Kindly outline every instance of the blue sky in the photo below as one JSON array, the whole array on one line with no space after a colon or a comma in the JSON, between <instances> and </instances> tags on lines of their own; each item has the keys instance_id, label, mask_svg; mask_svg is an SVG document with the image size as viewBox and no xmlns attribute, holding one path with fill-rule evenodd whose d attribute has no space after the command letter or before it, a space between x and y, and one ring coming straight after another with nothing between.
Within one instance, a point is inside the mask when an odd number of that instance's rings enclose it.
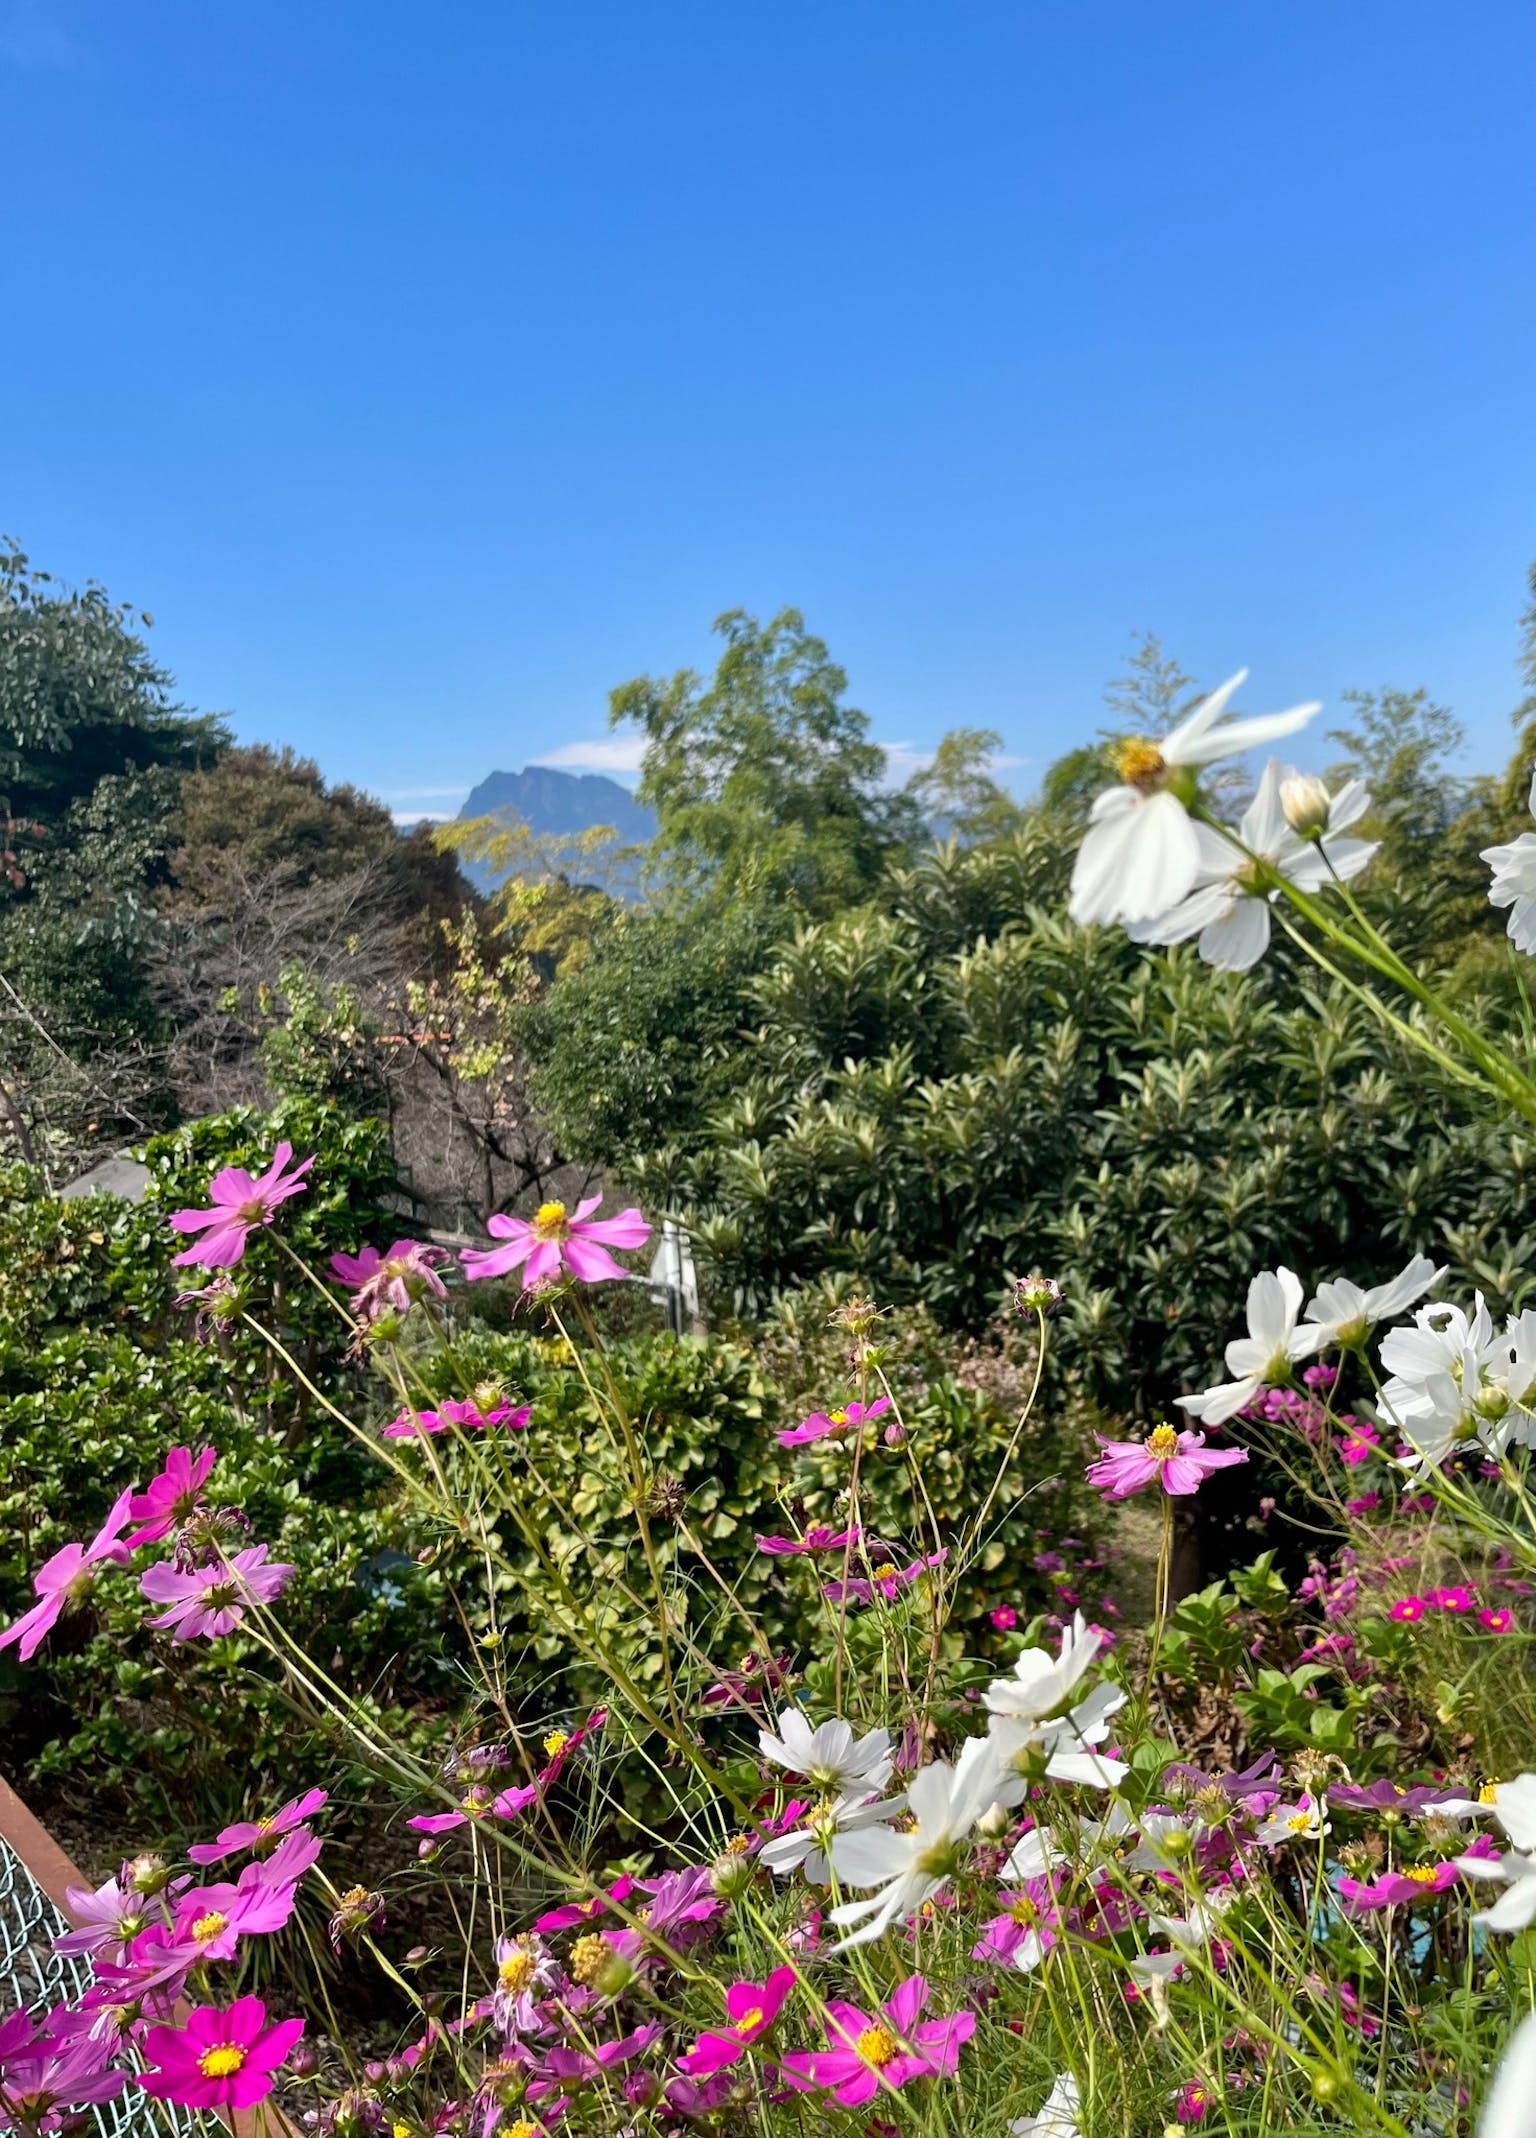
<instances>
[{"instance_id":1,"label":"blue sky","mask_svg":"<svg viewBox=\"0 0 1536 2138\"><path fill-rule=\"evenodd\" d=\"M606 689L637 673L707 663L718 611L797 604L832 646L881 739L915 753L958 722L999 728L1018 783L1094 727L1132 632L1153 629L1207 682L1247 662L1250 710L1382 683L1427 686L1468 721L1476 763L1504 756L1524 570L1536 553L1536 13L1526 0L1077 0L778 0L775 5L225 0L0 0L0 123L8 182L0 522L45 566L151 608L154 646L196 705L230 711L241 737L290 742L405 809L451 810L475 778L535 758L603 764Z\"/></svg>"}]
</instances>

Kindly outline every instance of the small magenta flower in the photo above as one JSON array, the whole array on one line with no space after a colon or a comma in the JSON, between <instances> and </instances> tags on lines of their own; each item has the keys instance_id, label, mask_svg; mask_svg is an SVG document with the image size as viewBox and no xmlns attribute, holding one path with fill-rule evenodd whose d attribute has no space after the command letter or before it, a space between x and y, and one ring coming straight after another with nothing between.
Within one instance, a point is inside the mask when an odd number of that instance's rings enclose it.
<instances>
[{"instance_id":1,"label":"small magenta flower","mask_svg":"<svg viewBox=\"0 0 1536 2138\"><path fill-rule=\"evenodd\" d=\"M846 1581L836 1580L822 1584L822 1594L833 1602L851 1601L870 1603L877 1594L888 1602L894 1600L901 1590L915 1583L926 1573L943 1564L948 1556L947 1547L942 1547L935 1552L920 1558L901 1568L875 1566L868 1577L853 1577Z\"/></svg>"},{"instance_id":2,"label":"small magenta flower","mask_svg":"<svg viewBox=\"0 0 1536 2138\"><path fill-rule=\"evenodd\" d=\"M799 1539L760 1535L756 1537L757 1551L772 1556L797 1556L857 1546L863 1533L858 1527L840 1530L820 1525L810 1529Z\"/></svg>"},{"instance_id":3,"label":"small magenta flower","mask_svg":"<svg viewBox=\"0 0 1536 2138\"><path fill-rule=\"evenodd\" d=\"M273 2090L273 2076L302 2036L305 2024L301 2018L269 2024L265 2003L257 1996L239 1998L225 2011L206 2005L191 2010L182 2029L162 2025L148 2030L143 2049L152 2068L139 2076L138 2082L149 2094L180 2106L220 2110L243 2110L266 2098Z\"/></svg>"},{"instance_id":4,"label":"small magenta flower","mask_svg":"<svg viewBox=\"0 0 1536 2138\"><path fill-rule=\"evenodd\" d=\"M201 1503L202 1489L218 1458L214 1448L205 1447L194 1456L188 1448L174 1447L168 1451L164 1468L143 1493L134 1493L128 1504L129 1518L140 1525L124 1542L129 1551L160 1541L191 1516Z\"/></svg>"},{"instance_id":5,"label":"small magenta flower","mask_svg":"<svg viewBox=\"0 0 1536 2138\"><path fill-rule=\"evenodd\" d=\"M474 1401L461 1401L443 1401L437 1410L419 1411L404 1410L388 1425L382 1428L382 1437L395 1438L426 1437L442 1433L455 1426L465 1430L482 1430L499 1425L510 1432L526 1429L531 1417L531 1406L512 1407L503 1402L497 1402L482 1410Z\"/></svg>"},{"instance_id":6,"label":"small magenta flower","mask_svg":"<svg viewBox=\"0 0 1536 2138\"><path fill-rule=\"evenodd\" d=\"M825 2026L830 2047L824 2051L793 2051L780 2058L779 2072L794 2091L828 2091L841 2106L857 2107L918 2077L953 2075L961 2049L975 2031L975 2013L961 2010L945 2020L919 2022L918 2016L928 2001L929 1989L923 1977L913 1975L900 1984L875 2017L842 2000L828 1999Z\"/></svg>"},{"instance_id":7,"label":"small magenta flower","mask_svg":"<svg viewBox=\"0 0 1536 2138\"><path fill-rule=\"evenodd\" d=\"M1497 1845L1488 1836L1481 1836L1464 1850L1460 1858L1415 1865L1382 1874L1367 1883L1341 1876L1338 1886L1345 1914L1355 1916L1395 1906L1420 1904L1461 1883L1464 1875L1459 1864L1470 1858L1498 1857Z\"/></svg>"},{"instance_id":8,"label":"small magenta flower","mask_svg":"<svg viewBox=\"0 0 1536 2138\"><path fill-rule=\"evenodd\" d=\"M222 1828L213 1843L192 1845L187 1851L188 1859L199 1865L208 1865L247 1850L263 1853L276 1844L282 1836L296 1829L327 1803L327 1791L312 1788L284 1805L277 1812L252 1821L237 1822Z\"/></svg>"},{"instance_id":9,"label":"small magenta flower","mask_svg":"<svg viewBox=\"0 0 1536 2138\"><path fill-rule=\"evenodd\" d=\"M497 1277L522 1267L525 1291L556 1281L564 1271L586 1283L626 1279L629 1275L606 1250L610 1246L633 1251L644 1244L652 1229L637 1207L624 1210L609 1219L595 1220L592 1216L602 1202L601 1195L582 1200L571 1214L561 1200L542 1203L530 1221L495 1213L487 1220L487 1231L506 1245L488 1250L465 1249L460 1259L470 1281Z\"/></svg>"},{"instance_id":10,"label":"small magenta flower","mask_svg":"<svg viewBox=\"0 0 1536 2138\"><path fill-rule=\"evenodd\" d=\"M1005 1605L993 1608L989 1613L989 1620L994 1630L1002 1634L1012 1630L1017 1626L1018 1614L1014 1607Z\"/></svg>"},{"instance_id":11,"label":"small magenta flower","mask_svg":"<svg viewBox=\"0 0 1536 2138\"><path fill-rule=\"evenodd\" d=\"M853 1430L883 1414L890 1406L890 1398L882 1397L867 1405L855 1402L829 1412L812 1412L798 1427L780 1431L777 1436L780 1446L793 1447L808 1444L833 1434L840 1434Z\"/></svg>"},{"instance_id":12,"label":"small magenta flower","mask_svg":"<svg viewBox=\"0 0 1536 2138\"><path fill-rule=\"evenodd\" d=\"M1388 1615L1392 1621L1411 1624L1418 1623L1426 1614L1430 1606L1427 1598L1415 1594L1398 1600L1390 1606Z\"/></svg>"},{"instance_id":13,"label":"small magenta flower","mask_svg":"<svg viewBox=\"0 0 1536 2138\"><path fill-rule=\"evenodd\" d=\"M1187 1496L1195 1493L1212 1472L1248 1461L1246 1450L1207 1448L1204 1434L1161 1423L1141 1442L1118 1442L1096 1435L1105 1454L1087 1469L1087 1481L1111 1500L1122 1499L1150 1484L1159 1483L1170 1496Z\"/></svg>"},{"instance_id":14,"label":"small magenta flower","mask_svg":"<svg viewBox=\"0 0 1536 2138\"><path fill-rule=\"evenodd\" d=\"M356 1319L371 1323L390 1310L404 1316L415 1302L429 1294L439 1299L446 1298L446 1288L437 1267L448 1259L445 1249L417 1241L397 1239L383 1256L375 1247L364 1245L355 1256L339 1251L330 1258L331 1273L352 1289L351 1309Z\"/></svg>"},{"instance_id":15,"label":"small magenta flower","mask_svg":"<svg viewBox=\"0 0 1536 2138\"><path fill-rule=\"evenodd\" d=\"M168 1219L173 1229L183 1234L202 1233L205 1237L173 1258L175 1265L193 1264L214 1270L232 1267L242 1260L250 1232L270 1223L280 1203L308 1188L303 1176L315 1162L311 1156L290 1169L292 1146L286 1140L277 1144L269 1170L257 1178L241 1167L222 1168L208 1184L212 1208L181 1210Z\"/></svg>"},{"instance_id":16,"label":"small magenta flower","mask_svg":"<svg viewBox=\"0 0 1536 2138\"><path fill-rule=\"evenodd\" d=\"M148 1621L156 1629L172 1629L178 1643L200 1636L216 1638L237 1628L251 1603L268 1604L284 1591L296 1569L289 1563L268 1562L268 1546L254 1545L234 1554L230 1559L182 1571L168 1562L149 1567L140 1578L141 1591L152 1602L170 1606L162 1615Z\"/></svg>"},{"instance_id":17,"label":"small magenta flower","mask_svg":"<svg viewBox=\"0 0 1536 2138\"><path fill-rule=\"evenodd\" d=\"M1508 1608L1485 1608L1478 1613L1478 1621L1485 1631L1496 1634L1504 1634L1514 1630L1514 1615Z\"/></svg>"},{"instance_id":18,"label":"small magenta flower","mask_svg":"<svg viewBox=\"0 0 1536 2138\"><path fill-rule=\"evenodd\" d=\"M1431 1607L1447 1613L1457 1615L1469 1613L1475 1608L1475 1597L1472 1589L1466 1585L1453 1585L1429 1591L1426 1600Z\"/></svg>"},{"instance_id":19,"label":"small magenta flower","mask_svg":"<svg viewBox=\"0 0 1536 2138\"><path fill-rule=\"evenodd\" d=\"M792 1966L774 1970L762 1985L747 1981L734 1982L725 1992L727 2025L723 2030L703 2032L692 2049L678 2059L678 2068L693 2078L707 2077L737 2062L774 2023L797 1978Z\"/></svg>"},{"instance_id":20,"label":"small magenta flower","mask_svg":"<svg viewBox=\"0 0 1536 2138\"><path fill-rule=\"evenodd\" d=\"M1175 2114L1179 2124L1195 2124L1203 2121L1210 2105L1210 2090L1200 2081L1188 2081L1180 2088L1175 2098Z\"/></svg>"},{"instance_id":21,"label":"small magenta flower","mask_svg":"<svg viewBox=\"0 0 1536 2138\"><path fill-rule=\"evenodd\" d=\"M121 1566L127 1564L128 1548L120 1536L129 1518L131 1492L125 1492L117 1499L97 1535L87 1545L72 1541L50 1557L33 1577L33 1587L40 1600L0 1635L0 1649L15 1643L20 1661L28 1661L66 1608L84 1602L94 1586L98 1566L108 1562Z\"/></svg>"}]
</instances>

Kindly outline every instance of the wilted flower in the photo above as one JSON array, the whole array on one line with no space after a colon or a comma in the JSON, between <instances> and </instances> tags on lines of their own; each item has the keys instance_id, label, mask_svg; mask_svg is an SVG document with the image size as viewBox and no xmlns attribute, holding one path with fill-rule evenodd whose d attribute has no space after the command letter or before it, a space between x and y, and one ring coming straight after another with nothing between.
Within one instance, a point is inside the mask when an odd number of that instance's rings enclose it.
<instances>
[{"instance_id":1,"label":"wilted flower","mask_svg":"<svg viewBox=\"0 0 1536 2138\"><path fill-rule=\"evenodd\" d=\"M446 1250L420 1241L396 1240L384 1255L371 1246L365 1246L354 1256L339 1251L330 1257L330 1270L341 1281L354 1289L350 1307L356 1319L372 1323L388 1312L404 1316L415 1302L428 1295L446 1299L446 1288L437 1268L448 1259Z\"/></svg>"},{"instance_id":2,"label":"wilted flower","mask_svg":"<svg viewBox=\"0 0 1536 2138\"><path fill-rule=\"evenodd\" d=\"M1023 1315L1051 1318L1059 1312L1063 1299L1063 1288L1056 1280L1037 1274L1014 1280L1013 1295L1015 1307Z\"/></svg>"}]
</instances>

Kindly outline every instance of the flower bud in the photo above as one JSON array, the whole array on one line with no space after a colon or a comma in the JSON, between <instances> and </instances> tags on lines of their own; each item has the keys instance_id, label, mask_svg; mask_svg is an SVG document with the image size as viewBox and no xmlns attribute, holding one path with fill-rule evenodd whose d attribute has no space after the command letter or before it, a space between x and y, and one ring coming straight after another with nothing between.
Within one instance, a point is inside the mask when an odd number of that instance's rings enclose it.
<instances>
[{"instance_id":1,"label":"flower bud","mask_svg":"<svg viewBox=\"0 0 1536 2138\"><path fill-rule=\"evenodd\" d=\"M149 1896L162 1892L169 1883L171 1875L169 1864L163 1856L147 1852L128 1860L123 1866L123 1882L137 1894Z\"/></svg>"},{"instance_id":2,"label":"flower bud","mask_svg":"<svg viewBox=\"0 0 1536 2138\"><path fill-rule=\"evenodd\" d=\"M893 1421L884 1428L882 1437L886 1446L895 1449L904 1446L908 1437L905 1427L899 1421Z\"/></svg>"},{"instance_id":3,"label":"flower bud","mask_svg":"<svg viewBox=\"0 0 1536 2138\"><path fill-rule=\"evenodd\" d=\"M743 1897L751 1890L756 1874L756 1867L750 1855L728 1852L717 1858L711 1868L711 1886L716 1895L728 1903Z\"/></svg>"},{"instance_id":4,"label":"flower bud","mask_svg":"<svg viewBox=\"0 0 1536 2138\"><path fill-rule=\"evenodd\" d=\"M1050 1318L1059 1313L1063 1298L1062 1287L1057 1281L1037 1273L1014 1281L1013 1292L1015 1306L1022 1315Z\"/></svg>"},{"instance_id":5,"label":"flower bud","mask_svg":"<svg viewBox=\"0 0 1536 2138\"><path fill-rule=\"evenodd\" d=\"M1282 781L1280 788L1280 802L1287 824L1301 837L1311 839L1319 838L1327 829L1331 807L1331 799L1326 782L1316 775L1296 774Z\"/></svg>"},{"instance_id":6,"label":"flower bud","mask_svg":"<svg viewBox=\"0 0 1536 2138\"><path fill-rule=\"evenodd\" d=\"M286 2067L289 2075L302 2079L312 2076L318 2069L319 2061L317 2053L310 2043L301 2040L289 2054Z\"/></svg>"},{"instance_id":7,"label":"flower bud","mask_svg":"<svg viewBox=\"0 0 1536 2138\"><path fill-rule=\"evenodd\" d=\"M977 1821L976 1830L985 1837L993 1839L999 1838L1008 1832L1013 1822L1014 1814L1000 1802L994 1802Z\"/></svg>"}]
</instances>

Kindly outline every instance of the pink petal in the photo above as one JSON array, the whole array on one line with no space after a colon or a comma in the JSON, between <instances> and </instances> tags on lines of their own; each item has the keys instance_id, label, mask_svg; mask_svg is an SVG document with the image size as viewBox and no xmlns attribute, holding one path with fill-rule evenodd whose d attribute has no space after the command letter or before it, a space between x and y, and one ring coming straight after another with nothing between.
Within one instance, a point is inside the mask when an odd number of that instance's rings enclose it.
<instances>
[{"instance_id":1,"label":"pink petal","mask_svg":"<svg viewBox=\"0 0 1536 2138\"><path fill-rule=\"evenodd\" d=\"M637 1208L632 1207L608 1219L593 1221L578 1217L572 1224L573 1237L579 1236L627 1249L639 1248L649 1237L653 1228Z\"/></svg>"},{"instance_id":2,"label":"pink petal","mask_svg":"<svg viewBox=\"0 0 1536 2138\"><path fill-rule=\"evenodd\" d=\"M608 1253L606 1249L592 1241L590 1237L573 1235L564 1244L564 1258L573 1275L581 1281L589 1283L627 1279L629 1275ZM530 1261L530 1281L532 1281L532 1265Z\"/></svg>"}]
</instances>

